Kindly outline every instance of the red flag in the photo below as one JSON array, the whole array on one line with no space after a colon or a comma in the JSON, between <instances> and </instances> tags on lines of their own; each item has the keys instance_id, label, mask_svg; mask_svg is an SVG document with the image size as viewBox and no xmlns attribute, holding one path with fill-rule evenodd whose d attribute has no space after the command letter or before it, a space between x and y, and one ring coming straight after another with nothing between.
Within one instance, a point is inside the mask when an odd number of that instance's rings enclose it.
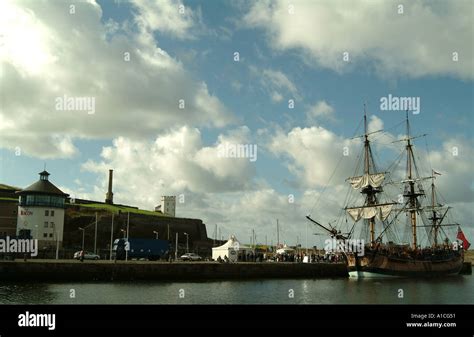
<instances>
[{"instance_id":1,"label":"red flag","mask_svg":"<svg viewBox=\"0 0 474 337\"><path fill-rule=\"evenodd\" d=\"M458 240L462 241L464 250L468 250L470 246L470 244L466 238L464 234L460 228L458 228L458 232L457 237Z\"/></svg>"}]
</instances>

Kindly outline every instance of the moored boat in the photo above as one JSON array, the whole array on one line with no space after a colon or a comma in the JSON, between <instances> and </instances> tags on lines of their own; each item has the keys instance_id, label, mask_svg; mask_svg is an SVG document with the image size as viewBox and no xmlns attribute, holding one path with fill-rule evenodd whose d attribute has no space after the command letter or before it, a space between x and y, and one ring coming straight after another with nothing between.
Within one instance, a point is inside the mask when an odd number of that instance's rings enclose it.
<instances>
[{"instance_id":1,"label":"moored boat","mask_svg":"<svg viewBox=\"0 0 474 337\"><path fill-rule=\"evenodd\" d=\"M306 219L328 232L332 239L340 242L340 247L347 247L346 242L355 240L357 227L362 228L358 238L362 243L363 251L342 249L340 253L344 255L350 277L362 278L381 277L433 277L457 274L461 271L464 259L463 251L468 249L470 245L460 227L459 223L446 221L447 215L451 208L440 203L435 182L440 173L432 169L430 175L421 176L414 151L413 140L427 135L410 136L410 125L407 111L406 118L406 135L400 139L396 139L393 143L404 143L406 163L404 176L401 180L393 181L391 170L380 171L374 161L374 154L371 145L371 136L384 130L369 132L367 126L367 116L364 110L364 135L358 136L364 140L361 157L363 164L358 166L362 171L347 179L350 185L349 189L360 193L358 200L360 204L355 206L343 205L346 212L346 224L349 215L351 224L344 233L330 225L325 226L308 215ZM450 240L445 230L450 227L458 227L458 234L455 240ZM387 195L386 186L390 186L393 192L398 190L398 194ZM389 166L395 170L401 163L395 162ZM405 240L401 241L400 230L405 232ZM425 187L426 182L430 182L429 188ZM420 235L424 236L424 241L420 240ZM355 200L350 198L346 197L346 200ZM429 190L429 196L425 191Z\"/></svg>"}]
</instances>

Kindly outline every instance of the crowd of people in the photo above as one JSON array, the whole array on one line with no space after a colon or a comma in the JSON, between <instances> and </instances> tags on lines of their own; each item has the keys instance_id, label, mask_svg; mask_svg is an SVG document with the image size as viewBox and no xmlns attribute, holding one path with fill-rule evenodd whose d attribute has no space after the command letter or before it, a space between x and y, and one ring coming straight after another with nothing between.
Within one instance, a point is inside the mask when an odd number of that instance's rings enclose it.
<instances>
[{"instance_id":1,"label":"crowd of people","mask_svg":"<svg viewBox=\"0 0 474 337\"><path fill-rule=\"evenodd\" d=\"M302 262L311 263L342 263L346 260L342 254L316 254L314 253L310 254L306 254L301 252L293 253L275 254L263 252L255 252L250 251L246 252L240 252L237 256L237 262L285 262L304 263ZM226 256L222 257L224 258L218 257L217 262L225 263L230 262L229 258Z\"/></svg>"},{"instance_id":2,"label":"crowd of people","mask_svg":"<svg viewBox=\"0 0 474 337\"><path fill-rule=\"evenodd\" d=\"M452 247L448 247L444 246L434 248L430 247L423 248L419 247L419 248L415 250L409 247L401 246L394 246L380 245L373 249L368 249L365 253L372 254L379 254L391 257L392 258L399 259L426 260L424 261L442 260L451 258L455 252Z\"/></svg>"}]
</instances>

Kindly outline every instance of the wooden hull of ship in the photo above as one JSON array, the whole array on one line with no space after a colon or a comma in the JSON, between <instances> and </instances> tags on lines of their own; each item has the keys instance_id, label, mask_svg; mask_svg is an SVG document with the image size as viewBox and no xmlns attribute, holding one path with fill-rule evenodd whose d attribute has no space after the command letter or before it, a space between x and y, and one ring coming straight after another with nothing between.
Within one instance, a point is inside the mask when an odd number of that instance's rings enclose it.
<instances>
[{"instance_id":1,"label":"wooden hull of ship","mask_svg":"<svg viewBox=\"0 0 474 337\"><path fill-rule=\"evenodd\" d=\"M393 258L382 255L356 257L350 254L347 258L348 272L350 277L357 278L372 278L395 277L416 277L420 278L427 277L435 277L458 274L462 268L463 260L462 256L456 256L451 259L437 261L433 261Z\"/></svg>"}]
</instances>

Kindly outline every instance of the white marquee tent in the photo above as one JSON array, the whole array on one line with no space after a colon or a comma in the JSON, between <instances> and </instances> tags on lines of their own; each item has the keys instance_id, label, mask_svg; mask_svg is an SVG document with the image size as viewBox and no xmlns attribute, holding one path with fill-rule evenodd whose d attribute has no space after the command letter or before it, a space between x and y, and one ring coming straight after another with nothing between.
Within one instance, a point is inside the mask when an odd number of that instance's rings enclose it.
<instances>
[{"instance_id":1,"label":"white marquee tent","mask_svg":"<svg viewBox=\"0 0 474 337\"><path fill-rule=\"evenodd\" d=\"M282 248L278 249L277 249L276 253L279 254L283 254L290 253L294 251L294 249L289 247L286 245L285 244Z\"/></svg>"},{"instance_id":2,"label":"white marquee tent","mask_svg":"<svg viewBox=\"0 0 474 337\"><path fill-rule=\"evenodd\" d=\"M251 248L240 244L240 243L233 234L228 241L221 246L212 248L212 259L216 261L219 257L224 260L226 256L230 262L237 262L239 253L253 250Z\"/></svg>"}]
</instances>

